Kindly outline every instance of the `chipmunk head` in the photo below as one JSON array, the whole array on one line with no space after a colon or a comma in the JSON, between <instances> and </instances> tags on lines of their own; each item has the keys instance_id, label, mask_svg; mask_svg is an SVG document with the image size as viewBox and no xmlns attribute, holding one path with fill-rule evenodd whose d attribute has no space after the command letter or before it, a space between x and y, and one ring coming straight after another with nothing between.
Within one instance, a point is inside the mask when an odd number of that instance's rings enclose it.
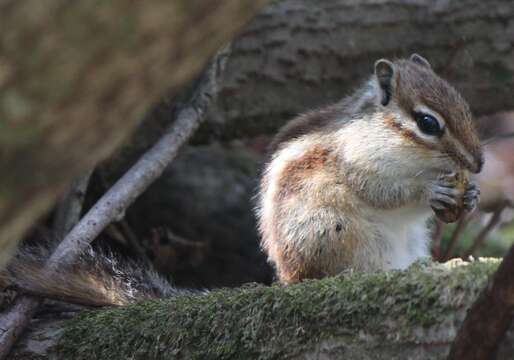
<instances>
[{"instance_id":1,"label":"chipmunk head","mask_svg":"<svg viewBox=\"0 0 514 360\"><path fill-rule=\"evenodd\" d=\"M375 63L375 78L378 90L378 107L383 116L384 125L394 131L405 140L417 146L427 150L438 163L449 168L451 163L475 173L481 170L483 163L483 156L481 147L468 104L455 89L433 71L428 61L419 55L414 54L408 59L392 61L381 59Z\"/></svg>"}]
</instances>

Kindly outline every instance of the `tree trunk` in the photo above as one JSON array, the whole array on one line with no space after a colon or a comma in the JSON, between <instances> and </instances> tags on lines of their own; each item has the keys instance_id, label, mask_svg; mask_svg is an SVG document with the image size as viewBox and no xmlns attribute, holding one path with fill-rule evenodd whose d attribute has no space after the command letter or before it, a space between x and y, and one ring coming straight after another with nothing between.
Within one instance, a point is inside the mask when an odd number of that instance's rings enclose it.
<instances>
[{"instance_id":1,"label":"tree trunk","mask_svg":"<svg viewBox=\"0 0 514 360\"><path fill-rule=\"evenodd\" d=\"M429 59L436 71L462 92L476 114L487 114L514 107L514 2L510 0L481 1L477 0L424 1L402 0L331 0L321 1L299 0L286 0L274 3L258 14L235 41L227 68L227 76L217 104L197 141L202 142L214 137L225 139L273 132L288 119L298 113L336 101L349 93L373 71L374 61L382 57L404 57L416 52Z\"/></svg>"},{"instance_id":2,"label":"tree trunk","mask_svg":"<svg viewBox=\"0 0 514 360\"><path fill-rule=\"evenodd\" d=\"M444 264L418 263L407 271L394 271L372 274L351 274L284 287L252 286L234 290L229 289L217 290L205 295L184 295L169 300L149 302L131 306L85 312L71 320L38 319L10 356L12 360L45 358L52 359L218 359L281 358L304 359L442 359L446 357L451 342L466 312L498 265L497 259L470 263L455 261ZM497 359L510 359L514 349L514 336L511 330L500 347Z\"/></svg>"},{"instance_id":3,"label":"tree trunk","mask_svg":"<svg viewBox=\"0 0 514 360\"><path fill-rule=\"evenodd\" d=\"M202 67L210 55L236 32L266 0L232 0L217 2L202 0L184 0L148 2L127 0L95 1L30 0L26 1L4 0L0 2L0 120L0 166L2 173L0 180L0 267L5 262L7 255L24 232L53 202L71 180L105 157L120 143L139 121L152 103L167 89L173 94Z\"/></svg>"}]
</instances>

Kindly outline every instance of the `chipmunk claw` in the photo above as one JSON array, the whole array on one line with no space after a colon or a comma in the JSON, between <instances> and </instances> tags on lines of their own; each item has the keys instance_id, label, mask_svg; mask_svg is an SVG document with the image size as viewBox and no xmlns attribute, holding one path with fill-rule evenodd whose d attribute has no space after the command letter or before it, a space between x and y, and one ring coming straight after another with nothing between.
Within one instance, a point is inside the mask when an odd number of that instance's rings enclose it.
<instances>
[{"instance_id":1,"label":"chipmunk claw","mask_svg":"<svg viewBox=\"0 0 514 360\"><path fill-rule=\"evenodd\" d=\"M429 191L429 202L430 206L436 209L441 210L449 207L456 206L460 197L463 196L462 192L456 188L455 183L455 172L450 174L445 174L440 176L435 182L431 183Z\"/></svg>"},{"instance_id":2,"label":"chipmunk claw","mask_svg":"<svg viewBox=\"0 0 514 360\"><path fill-rule=\"evenodd\" d=\"M479 201L480 195L480 189L477 183L471 182L467 185L463 197L463 201L464 207L467 212L472 212L476 207Z\"/></svg>"}]
</instances>

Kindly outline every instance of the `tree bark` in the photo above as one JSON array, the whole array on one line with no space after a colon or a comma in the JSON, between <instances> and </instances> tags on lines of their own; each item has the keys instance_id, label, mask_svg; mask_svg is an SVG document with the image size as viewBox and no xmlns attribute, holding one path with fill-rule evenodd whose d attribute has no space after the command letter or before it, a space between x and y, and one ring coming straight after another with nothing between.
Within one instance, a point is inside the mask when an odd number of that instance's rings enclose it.
<instances>
[{"instance_id":1,"label":"tree bark","mask_svg":"<svg viewBox=\"0 0 514 360\"><path fill-rule=\"evenodd\" d=\"M149 302L131 306L84 312L72 320L40 318L15 348L10 359L115 359L246 359L250 358L271 359L277 358L300 359L442 359L447 356L450 345L466 312L498 266L498 260L486 260L469 263L454 261L444 264L418 263L406 271L394 271L372 274L356 273L284 287L249 286L239 289L216 290L206 295L183 295L169 300ZM514 349L514 335L512 326L499 350L497 359L510 359Z\"/></svg>"},{"instance_id":2,"label":"tree bark","mask_svg":"<svg viewBox=\"0 0 514 360\"><path fill-rule=\"evenodd\" d=\"M490 284L486 286L467 314L463 324L457 335L450 352L449 360L485 360L494 358L499 344L512 324L514 317L514 246L508 251L497 271L492 278Z\"/></svg>"},{"instance_id":3,"label":"tree bark","mask_svg":"<svg viewBox=\"0 0 514 360\"><path fill-rule=\"evenodd\" d=\"M487 114L514 107L514 2L506 0L479 1L475 0L424 1L402 0L331 0L321 1L299 0L286 0L273 3L257 15L234 42L232 56L227 65L227 76L216 106L196 141L203 142L213 138L229 139L273 132L287 120L298 113L334 102L348 94L372 73L374 61L382 57L390 58L403 57L416 52L429 59L435 70L462 92L476 114Z\"/></svg>"},{"instance_id":4,"label":"tree bark","mask_svg":"<svg viewBox=\"0 0 514 360\"><path fill-rule=\"evenodd\" d=\"M0 115L0 166L2 173L0 180L0 267L6 261L7 255L24 232L53 202L73 177L83 172L108 155L135 126L149 107L167 89L172 96L189 79L198 72L211 54L237 31L266 0L232 0L216 2L203 0L187 0L144 2L127 0L97 1L30 0L26 1L5 0L0 2Z\"/></svg>"}]
</instances>

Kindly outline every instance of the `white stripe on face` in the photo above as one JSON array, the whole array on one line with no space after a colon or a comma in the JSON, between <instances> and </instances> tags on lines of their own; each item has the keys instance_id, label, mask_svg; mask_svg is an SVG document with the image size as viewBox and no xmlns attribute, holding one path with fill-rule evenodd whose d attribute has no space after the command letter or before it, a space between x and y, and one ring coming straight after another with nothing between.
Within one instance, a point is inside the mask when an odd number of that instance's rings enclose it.
<instances>
[{"instance_id":1,"label":"white stripe on face","mask_svg":"<svg viewBox=\"0 0 514 360\"><path fill-rule=\"evenodd\" d=\"M446 124L443 117L437 112L422 104L419 104L414 107L413 111L417 113L427 114L434 117L438 123L440 128L444 131L446 128ZM428 142L435 144L439 144L439 138L435 136L426 134L420 130L416 123L417 122L409 122L411 125L410 129L420 138Z\"/></svg>"},{"instance_id":2,"label":"white stripe on face","mask_svg":"<svg viewBox=\"0 0 514 360\"><path fill-rule=\"evenodd\" d=\"M437 112L422 104L418 104L414 109L415 112L419 112L431 115L437 120L441 128L441 129L445 129L443 136L446 136L450 143L454 145L456 151L472 166L478 167L475 158L449 130L446 126L446 123L443 117ZM423 134L415 125L415 130L416 134L426 140L430 140L434 143L438 143L438 138L429 135Z\"/></svg>"}]
</instances>

